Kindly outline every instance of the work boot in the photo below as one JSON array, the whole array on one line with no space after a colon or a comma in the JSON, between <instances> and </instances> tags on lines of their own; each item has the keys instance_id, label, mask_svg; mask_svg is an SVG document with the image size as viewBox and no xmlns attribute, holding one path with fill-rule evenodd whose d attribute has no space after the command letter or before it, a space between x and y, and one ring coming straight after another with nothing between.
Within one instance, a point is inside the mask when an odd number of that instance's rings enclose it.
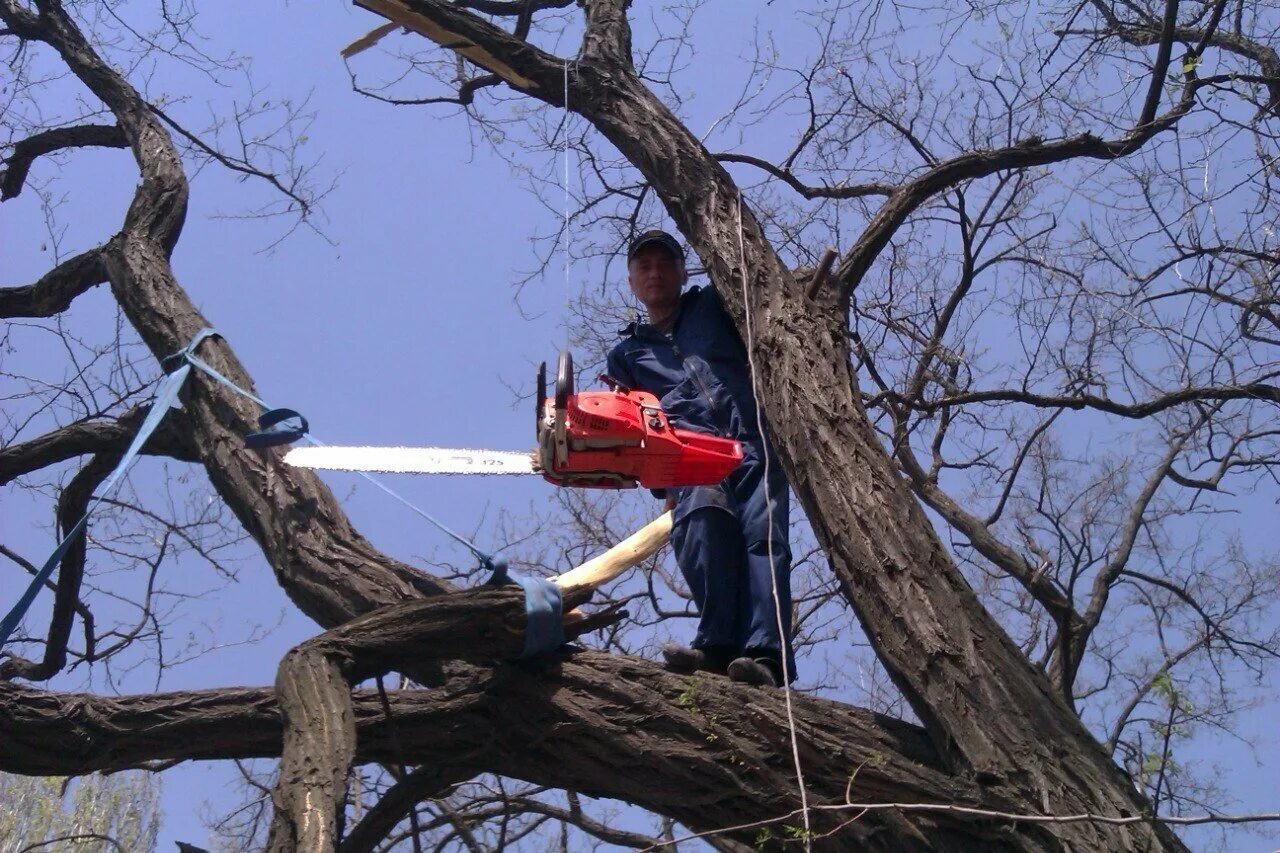
<instances>
[{"instance_id":1,"label":"work boot","mask_svg":"<svg viewBox=\"0 0 1280 853\"><path fill-rule=\"evenodd\" d=\"M771 658L765 657L751 658L746 656L737 658L730 662L727 668L728 676L732 681L759 686L776 687L781 681L775 671L776 663Z\"/></svg>"},{"instance_id":2,"label":"work boot","mask_svg":"<svg viewBox=\"0 0 1280 853\"><path fill-rule=\"evenodd\" d=\"M697 671L706 671L720 674L724 674L732 653L719 647L709 647L705 649L692 648L673 643L662 645L661 652L667 670L679 673L691 673Z\"/></svg>"}]
</instances>

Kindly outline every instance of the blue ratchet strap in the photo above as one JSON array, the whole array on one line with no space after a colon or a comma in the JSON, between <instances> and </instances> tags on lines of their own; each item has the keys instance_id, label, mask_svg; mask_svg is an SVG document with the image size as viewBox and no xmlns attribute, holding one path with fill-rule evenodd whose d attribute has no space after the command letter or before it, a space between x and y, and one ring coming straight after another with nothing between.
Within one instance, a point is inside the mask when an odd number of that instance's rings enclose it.
<instances>
[{"instance_id":1,"label":"blue ratchet strap","mask_svg":"<svg viewBox=\"0 0 1280 853\"><path fill-rule=\"evenodd\" d=\"M546 578L516 578L515 582L524 589L526 598L526 622L525 645L522 658L529 658L551 653L558 649L565 642L562 621L563 602L559 587Z\"/></svg>"},{"instance_id":2,"label":"blue ratchet strap","mask_svg":"<svg viewBox=\"0 0 1280 853\"><path fill-rule=\"evenodd\" d=\"M125 472L168 411L176 403L178 393L191 369L190 364L182 364L175 367L161 379L153 396L151 407L133 440L115 468L103 483L83 516L78 520L35 576L26 590L0 624L0 648L5 645L35 599L40 589L48 580L75 540L84 530L90 513L115 489ZM205 329L181 352L188 353L211 334L211 330Z\"/></svg>"},{"instance_id":3,"label":"blue ratchet strap","mask_svg":"<svg viewBox=\"0 0 1280 853\"><path fill-rule=\"evenodd\" d=\"M181 359L203 372L229 389L255 402L267 411L259 421L263 430L293 415L301 422L299 427L278 431L279 435L268 432L253 433L246 437L246 445L252 447L267 447L286 443L285 434L296 431L298 438L304 438L313 445L325 446L324 442L309 433L309 426L302 416L287 409L273 409L267 402L237 385L194 354L194 348L204 336L217 333L205 328L186 349L172 357ZM394 491L388 486L367 472L355 472L364 479L420 516L446 535L465 547L476 557L482 566L491 570L495 568L492 556L481 550L470 541ZM281 412L290 412L278 421L270 419ZM264 440L272 442L268 444L256 443Z\"/></svg>"},{"instance_id":4,"label":"blue ratchet strap","mask_svg":"<svg viewBox=\"0 0 1280 853\"><path fill-rule=\"evenodd\" d=\"M487 585L499 586L511 583L521 586L525 593L526 616L525 645L520 659L528 659L555 652L565 641L562 621L563 603L560 588L550 580L542 578L511 577L508 573L508 564L503 558L490 559L486 564L494 572Z\"/></svg>"},{"instance_id":5,"label":"blue ratchet strap","mask_svg":"<svg viewBox=\"0 0 1280 853\"><path fill-rule=\"evenodd\" d=\"M211 328L202 328L183 349L160 360L166 373L157 386L150 409L133 441L84 514L71 529L33 579L25 592L0 624L0 648L5 645L43 586L66 554L75 538L84 531L89 515L114 489L142 447L171 407L176 404L179 390L194 366L224 386L268 410L259 419L260 431L245 437L248 447L272 447L306 437L311 443L323 446L322 442L307 433L309 428L306 419L291 409L273 409L262 399L240 387L195 355L196 348L205 340L218 334ZM458 534L366 472L358 472L365 479L410 509L471 551L485 567L506 579L506 562L482 551L467 539ZM274 430L269 429L295 417L300 422L297 426ZM559 597L556 589L555 629L559 631ZM548 650L556 648L562 642L557 640ZM551 605L538 605L539 612ZM532 615L534 605L526 605ZM540 628L540 633L546 633L548 629ZM530 648L527 636L526 649Z\"/></svg>"},{"instance_id":6,"label":"blue ratchet strap","mask_svg":"<svg viewBox=\"0 0 1280 853\"><path fill-rule=\"evenodd\" d=\"M244 436L244 443L246 447L257 449L273 447L292 443L304 437L309 431L309 425L305 417L294 410L286 408L270 409L261 415L258 422L259 430ZM271 429L289 420L296 420L298 424L275 429Z\"/></svg>"},{"instance_id":7,"label":"blue ratchet strap","mask_svg":"<svg viewBox=\"0 0 1280 853\"><path fill-rule=\"evenodd\" d=\"M210 329L203 329L189 346L171 358L179 358L203 372L229 389L255 402L267 411L261 417L259 423L261 430L245 437L246 446L257 448L275 446L304 438L313 445L325 446L324 442L309 433L309 425L304 417L290 409L273 409L266 401L238 386L195 354L194 350L205 337L217 333ZM411 510L445 534L468 549L478 560L482 567L495 570L494 558L477 547L473 543L394 491L388 486L367 472L355 472L364 479ZM295 416L299 422L298 426L270 432L265 430Z\"/></svg>"},{"instance_id":8,"label":"blue ratchet strap","mask_svg":"<svg viewBox=\"0 0 1280 853\"><path fill-rule=\"evenodd\" d=\"M301 439L309 430L308 422L300 413L288 408L273 409L262 399L237 385L196 355L195 350L203 340L218 333L210 328L203 328L186 348L166 358L161 364L185 363L189 367L197 368L227 388L256 403L267 411L259 417L259 430L248 434L243 438L247 447L258 449L283 445ZM269 429L291 419L296 419L299 424L276 430Z\"/></svg>"}]
</instances>

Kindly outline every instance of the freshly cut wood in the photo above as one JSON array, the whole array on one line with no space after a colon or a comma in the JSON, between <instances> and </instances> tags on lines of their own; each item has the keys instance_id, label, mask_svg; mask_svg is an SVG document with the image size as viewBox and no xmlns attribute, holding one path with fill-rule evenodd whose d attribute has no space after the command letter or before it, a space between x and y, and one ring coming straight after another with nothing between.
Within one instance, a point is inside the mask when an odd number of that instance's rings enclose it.
<instances>
[{"instance_id":1,"label":"freshly cut wood","mask_svg":"<svg viewBox=\"0 0 1280 853\"><path fill-rule=\"evenodd\" d=\"M672 525L672 514L669 510L605 552L569 571L552 579L566 596L598 587L622 574L626 570L657 553L669 541Z\"/></svg>"},{"instance_id":2,"label":"freshly cut wood","mask_svg":"<svg viewBox=\"0 0 1280 853\"><path fill-rule=\"evenodd\" d=\"M464 35L454 32L411 8L402 0L355 0L356 4L409 30L421 34L435 43L468 59L483 68L500 76L505 82L522 89L534 88L535 83L517 72L501 59L471 41Z\"/></svg>"},{"instance_id":3,"label":"freshly cut wood","mask_svg":"<svg viewBox=\"0 0 1280 853\"><path fill-rule=\"evenodd\" d=\"M374 46L384 37L396 29L398 25L393 22L388 22L375 28L343 49L340 54L344 59L348 59Z\"/></svg>"}]
</instances>

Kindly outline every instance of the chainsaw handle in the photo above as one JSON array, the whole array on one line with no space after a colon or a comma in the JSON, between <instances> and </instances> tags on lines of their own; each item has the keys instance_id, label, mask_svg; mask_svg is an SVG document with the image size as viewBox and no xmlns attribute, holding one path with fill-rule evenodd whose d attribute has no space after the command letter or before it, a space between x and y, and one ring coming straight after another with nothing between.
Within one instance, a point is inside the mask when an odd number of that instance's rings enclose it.
<instances>
[{"instance_id":1,"label":"chainsaw handle","mask_svg":"<svg viewBox=\"0 0 1280 853\"><path fill-rule=\"evenodd\" d=\"M535 436L540 429L542 424L547 396L546 386L547 368L546 361L541 362L537 373L536 386L536 405Z\"/></svg>"},{"instance_id":2,"label":"chainsaw handle","mask_svg":"<svg viewBox=\"0 0 1280 853\"><path fill-rule=\"evenodd\" d=\"M605 373L600 373L597 378L611 389L616 392L624 394L628 393L632 390L613 377Z\"/></svg>"},{"instance_id":3,"label":"chainsaw handle","mask_svg":"<svg viewBox=\"0 0 1280 853\"><path fill-rule=\"evenodd\" d=\"M566 410L568 403L568 399L573 393L574 378L572 357L570 351L566 350L560 353L557 368L555 391L555 409L560 410Z\"/></svg>"}]
</instances>

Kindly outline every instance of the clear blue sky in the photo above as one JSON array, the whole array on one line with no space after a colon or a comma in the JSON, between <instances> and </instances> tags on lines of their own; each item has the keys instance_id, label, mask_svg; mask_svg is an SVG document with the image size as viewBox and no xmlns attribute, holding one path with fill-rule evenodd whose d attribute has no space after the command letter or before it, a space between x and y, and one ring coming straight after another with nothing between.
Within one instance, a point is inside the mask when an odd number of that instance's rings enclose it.
<instances>
[{"instance_id":1,"label":"clear blue sky","mask_svg":"<svg viewBox=\"0 0 1280 853\"><path fill-rule=\"evenodd\" d=\"M319 169L339 176L338 188L324 201L322 226L336 246L303 231L267 252L274 226L214 217L247 210L263 193L212 167L194 180L188 224L174 256L174 271L199 307L233 346L268 401L305 412L316 434L330 443L425 444L521 449L531 443L529 405L514 399L508 386L527 386L537 361L552 358L565 337L560 315L568 294L560 270L524 290L519 309L513 304L514 284L537 263L529 235L554 230L554 216L522 187L523 179L483 145L472 145L466 122L445 108L391 107L354 94L337 51L380 21L338 0L307 4L201 3L202 28L214 49L233 48L254 58L256 76L281 97L310 98L317 115L303 153L322 154ZM233 635L250 625L283 623L264 642L218 650L165 674L162 689L272 683L280 654L316 629L292 610L254 549L245 548L239 583L212 593L206 606L188 609ZM116 231L137 175L126 153L110 151L78 154L67 161L68 246L81 249ZM500 510L519 512L546 498L547 485L531 482L398 478L395 488L457 529L469 531ZM397 505L350 476L328 476L361 531L385 551L402 558L465 561L469 558ZM215 765L189 765L167 772L161 850L177 839L203 844L202 803L221 810L235 801L226 785L234 771ZM739 82L721 70L747 49L752 24L721 3L704 13L714 24L696 62L705 71L693 109L701 131L737 97ZM1243 809L1276 809L1277 739L1264 723L1276 708L1272 701L1243 723L1262 739L1261 767L1234 741L1201 737L1200 752L1219 756ZM27 282L50 265L36 197L30 193L0 208L0 285ZM46 517L26 494L5 495L5 543L38 562L52 548ZM104 333L116 320L106 292L83 297L66 317L69 326ZM6 355L5 370L40 369L40 361L56 358L33 330L11 329L18 351ZM192 101L173 110L195 123L211 110L225 110L230 93L203 84ZM813 44L780 9L764 7L782 46ZM190 559L168 568L173 587L212 585L202 564ZM133 478L140 495L157 486L166 466L144 459ZM599 286L598 268L578 263L570 287ZM152 676L138 672L118 685L123 692L153 690ZM743 149L758 154L777 147L755 139ZM7 601L15 574L7 567L0 574ZM1237 850L1268 848L1250 836ZM68 689L85 686L75 678L61 684Z\"/></svg>"}]
</instances>

